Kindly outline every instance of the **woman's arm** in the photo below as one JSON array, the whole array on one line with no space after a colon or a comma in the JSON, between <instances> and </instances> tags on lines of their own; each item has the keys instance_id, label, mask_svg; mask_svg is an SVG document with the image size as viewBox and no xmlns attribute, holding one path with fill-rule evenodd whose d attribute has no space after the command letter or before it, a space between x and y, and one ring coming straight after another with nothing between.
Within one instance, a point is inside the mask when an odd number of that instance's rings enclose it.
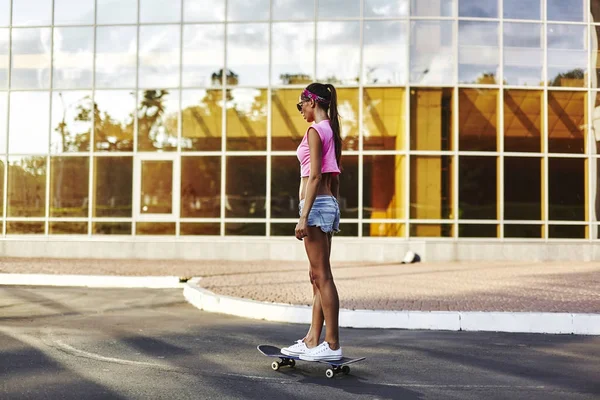
<instances>
[{"instance_id":1,"label":"woman's arm","mask_svg":"<svg viewBox=\"0 0 600 400\"><path fill-rule=\"evenodd\" d=\"M322 178L321 170L322 150L322 144L320 136L314 128L310 128L308 132L308 140L310 156L310 174L308 179L304 201L304 205L302 209L302 214L296 227L296 238L300 240L308 235L308 227L307 222L309 214L316 197Z\"/></svg>"}]
</instances>

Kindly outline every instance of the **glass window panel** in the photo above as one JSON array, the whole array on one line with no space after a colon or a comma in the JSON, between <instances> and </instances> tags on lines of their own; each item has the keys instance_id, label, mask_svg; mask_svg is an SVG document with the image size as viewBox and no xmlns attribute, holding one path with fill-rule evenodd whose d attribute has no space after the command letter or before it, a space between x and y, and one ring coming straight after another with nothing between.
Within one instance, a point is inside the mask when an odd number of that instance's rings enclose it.
<instances>
[{"instance_id":1,"label":"glass window panel","mask_svg":"<svg viewBox=\"0 0 600 400\"><path fill-rule=\"evenodd\" d=\"M512 85L525 85L539 86L543 85L543 76L542 78L544 52L542 42L542 25L530 23L504 23L504 78L505 84Z\"/></svg>"},{"instance_id":2,"label":"glass window panel","mask_svg":"<svg viewBox=\"0 0 600 400\"><path fill-rule=\"evenodd\" d=\"M30 156L28 157L9 157L8 162L8 192L7 217L45 217L46 179L47 161L45 156Z\"/></svg>"},{"instance_id":3,"label":"glass window panel","mask_svg":"<svg viewBox=\"0 0 600 400\"><path fill-rule=\"evenodd\" d=\"M11 65L12 69L11 80L11 87L14 89L40 89L50 87L51 47L51 28L28 28L26 29L12 29L12 46Z\"/></svg>"},{"instance_id":4,"label":"glass window panel","mask_svg":"<svg viewBox=\"0 0 600 400\"><path fill-rule=\"evenodd\" d=\"M272 84L308 84L313 81L314 75L315 42L314 37L314 23L274 23L272 26L272 53L271 80Z\"/></svg>"},{"instance_id":5,"label":"glass window panel","mask_svg":"<svg viewBox=\"0 0 600 400\"><path fill-rule=\"evenodd\" d=\"M216 218L220 217L221 169L221 157L181 157L181 218Z\"/></svg>"},{"instance_id":6,"label":"glass window panel","mask_svg":"<svg viewBox=\"0 0 600 400\"><path fill-rule=\"evenodd\" d=\"M359 144L359 93L358 89L353 89L337 88L338 111L341 121L341 135L343 143L343 150L358 150Z\"/></svg>"},{"instance_id":7,"label":"glass window panel","mask_svg":"<svg viewBox=\"0 0 600 400\"><path fill-rule=\"evenodd\" d=\"M423 88L412 88L410 100L410 146L411 150L447 151L454 149L453 142L453 89L449 88L439 88L435 89Z\"/></svg>"},{"instance_id":8,"label":"glass window panel","mask_svg":"<svg viewBox=\"0 0 600 400\"><path fill-rule=\"evenodd\" d=\"M384 223L373 223L369 224L363 224L363 237L404 237L406 228L404 224Z\"/></svg>"},{"instance_id":9,"label":"glass window panel","mask_svg":"<svg viewBox=\"0 0 600 400\"><path fill-rule=\"evenodd\" d=\"M6 153L7 126L8 116L8 93L4 92L0 92L0 154Z\"/></svg>"},{"instance_id":10,"label":"glass window panel","mask_svg":"<svg viewBox=\"0 0 600 400\"><path fill-rule=\"evenodd\" d=\"M49 143L49 129L50 97L48 92L12 92L10 96L10 106L9 147L9 153L16 154L43 154L48 153Z\"/></svg>"},{"instance_id":11,"label":"glass window panel","mask_svg":"<svg viewBox=\"0 0 600 400\"><path fill-rule=\"evenodd\" d=\"M279 20L283 19L288 20L313 20L315 12L314 0L296 1L298 0L272 0L272 11L274 20Z\"/></svg>"},{"instance_id":12,"label":"glass window panel","mask_svg":"<svg viewBox=\"0 0 600 400\"><path fill-rule=\"evenodd\" d=\"M504 157L504 218L507 220L540 220L544 219L542 204L542 195L544 191L542 184L542 159L538 157Z\"/></svg>"},{"instance_id":13,"label":"glass window panel","mask_svg":"<svg viewBox=\"0 0 600 400\"><path fill-rule=\"evenodd\" d=\"M97 88L133 88L136 84L137 52L137 28L133 26L116 26L114 27L98 27L96 31L96 57L95 84Z\"/></svg>"},{"instance_id":14,"label":"glass window panel","mask_svg":"<svg viewBox=\"0 0 600 400\"><path fill-rule=\"evenodd\" d=\"M181 21L181 0L139 0L140 10L140 23L154 23L161 22L165 23L172 22L177 22Z\"/></svg>"},{"instance_id":15,"label":"glass window panel","mask_svg":"<svg viewBox=\"0 0 600 400\"><path fill-rule=\"evenodd\" d=\"M414 83L427 84L431 85L438 84L451 84L455 82L455 77L454 60L455 62L454 49L453 28L454 22L450 21L412 21L411 26L410 73L410 81Z\"/></svg>"},{"instance_id":16,"label":"glass window panel","mask_svg":"<svg viewBox=\"0 0 600 400\"><path fill-rule=\"evenodd\" d=\"M406 150L405 139L405 90L402 88L372 88L363 88L363 148L366 150Z\"/></svg>"},{"instance_id":17,"label":"glass window panel","mask_svg":"<svg viewBox=\"0 0 600 400\"><path fill-rule=\"evenodd\" d=\"M89 157L51 157L50 162L50 217L87 217L89 204L88 200L89 166Z\"/></svg>"},{"instance_id":18,"label":"glass window panel","mask_svg":"<svg viewBox=\"0 0 600 400\"><path fill-rule=\"evenodd\" d=\"M363 81L366 83L395 84L400 85L405 84L407 80L407 54L406 50L408 45L408 24L403 21L365 21L364 25L363 46Z\"/></svg>"},{"instance_id":19,"label":"glass window panel","mask_svg":"<svg viewBox=\"0 0 600 400\"><path fill-rule=\"evenodd\" d=\"M7 221L7 229L6 233L9 235L14 234L45 234L45 222L29 222Z\"/></svg>"},{"instance_id":20,"label":"glass window panel","mask_svg":"<svg viewBox=\"0 0 600 400\"><path fill-rule=\"evenodd\" d=\"M95 18L95 9L94 11L95 0L54 0L54 25L65 25L94 24Z\"/></svg>"},{"instance_id":21,"label":"glass window panel","mask_svg":"<svg viewBox=\"0 0 600 400\"><path fill-rule=\"evenodd\" d=\"M365 0L364 5L364 17L404 17L408 15L409 11L409 4L408 0Z\"/></svg>"},{"instance_id":22,"label":"glass window panel","mask_svg":"<svg viewBox=\"0 0 600 400\"><path fill-rule=\"evenodd\" d=\"M338 201L340 206L341 218L358 218L358 198L359 194L358 190L359 182L359 169L358 156L354 155L342 155L342 172L339 176L340 185L339 190L339 196ZM343 230L351 236L356 236L358 231L358 225L354 225L354 228L350 229L350 224L343 224Z\"/></svg>"},{"instance_id":23,"label":"glass window panel","mask_svg":"<svg viewBox=\"0 0 600 400\"><path fill-rule=\"evenodd\" d=\"M508 152L541 152L542 148L542 121L543 91L515 90L504 90L504 150Z\"/></svg>"},{"instance_id":24,"label":"glass window panel","mask_svg":"<svg viewBox=\"0 0 600 400\"><path fill-rule=\"evenodd\" d=\"M68 28L54 28L53 77L53 86L56 88L87 88L92 86L93 77L94 49L94 28L90 27L72 27Z\"/></svg>"},{"instance_id":25,"label":"glass window panel","mask_svg":"<svg viewBox=\"0 0 600 400\"><path fill-rule=\"evenodd\" d=\"M50 221L49 224L49 234L52 235L68 234L83 235L87 234L88 226L88 222L54 222Z\"/></svg>"},{"instance_id":26,"label":"glass window panel","mask_svg":"<svg viewBox=\"0 0 600 400\"><path fill-rule=\"evenodd\" d=\"M131 235L132 227L130 222L94 222L92 226L92 234L97 235Z\"/></svg>"},{"instance_id":27,"label":"glass window panel","mask_svg":"<svg viewBox=\"0 0 600 400\"><path fill-rule=\"evenodd\" d=\"M453 192L453 160L451 156L410 156L410 173L411 177L410 184L410 219L450 219L454 217L452 196Z\"/></svg>"},{"instance_id":28,"label":"glass window panel","mask_svg":"<svg viewBox=\"0 0 600 400\"><path fill-rule=\"evenodd\" d=\"M576 226L574 225L549 225L549 238L562 239L584 239L588 238L588 227L583 225Z\"/></svg>"},{"instance_id":29,"label":"glass window panel","mask_svg":"<svg viewBox=\"0 0 600 400\"><path fill-rule=\"evenodd\" d=\"M457 0L411 0L411 5L410 10L412 16L431 17L450 17L455 15L455 7Z\"/></svg>"},{"instance_id":30,"label":"glass window panel","mask_svg":"<svg viewBox=\"0 0 600 400\"><path fill-rule=\"evenodd\" d=\"M175 90L159 90L147 90L139 92L137 116L138 120L138 151L171 150L177 150L178 132L179 108L179 91Z\"/></svg>"},{"instance_id":31,"label":"glass window panel","mask_svg":"<svg viewBox=\"0 0 600 400\"><path fill-rule=\"evenodd\" d=\"M4 217L4 182L5 162L2 160L0 160L0 209L1 207L0 213L0 217Z\"/></svg>"},{"instance_id":32,"label":"glass window panel","mask_svg":"<svg viewBox=\"0 0 600 400\"><path fill-rule=\"evenodd\" d=\"M270 235L273 236L294 236L295 228L296 224L294 223L272 223L270 226Z\"/></svg>"},{"instance_id":33,"label":"glass window panel","mask_svg":"<svg viewBox=\"0 0 600 400\"><path fill-rule=\"evenodd\" d=\"M138 19L138 8L137 6L138 0L97 0L97 24L114 24L137 23ZM114 12L117 8L119 12Z\"/></svg>"},{"instance_id":34,"label":"glass window panel","mask_svg":"<svg viewBox=\"0 0 600 400\"><path fill-rule=\"evenodd\" d=\"M197 1L199 0L183 0L184 14L184 22L195 22L212 21L217 22L225 20L225 0Z\"/></svg>"},{"instance_id":35,"label":"glass window panel","mask_svg":"<svg viewBox=\"0 0 600 400\"><path fill-rule=\"evenodd\" d=\"M459 176L458 180L459 186L459 219L496 219L498 216L498 205L497 192L498 182L497 163L498 159L495 157L481 157L459 156Z\"/></svg>"},{"instance_id":36,"label":"glass window panel","mask_svg":"<svg viewBox=\"0 0 600 400\"><path fill-rule=\"evenodd\" d=\"M541 18L541 0L503 0L503 10L504 18L511 19L540 20Z\"/></svg>"},{"instance_id":37,"label":"glass window panel","mask_svg":"<svg viewBox=\"0 0 600 400\"><path fill-rule=\"evenodd\" d=\"M133 138L135 103L135 93L128 91L96 91L94 99L97 110L94 114L95 121L94 126L94 151L133 151Z\"/></svg>"},{"instance_id":38,"label":"glass window panel","mask_svg":"<svg viewBox=\"0 0 600 400\"><path fill-rule=\"evenodd\" d=\"M173 213L173 161L169 160L141 160L140 199L140 207L139 209L141 214L169 214Z\"/></svg>"},{"instance_id":39,"label":"glass window panel","mask_svg":"<svg viewBox=\"0 0 600 400\"><path fill-rule=\"evenodd\" d=\"M239 157L232 156L227 157L226 172L226 184L225 217L250 218L265 218L266 186L266 157L262 156L249 156Z\"/></svg>"},{"instance_id":40,"label":"glass window panel","mask_svg":"<svg viewBox=\"0 0 600 400\"><path fill-rule=\"evenodd\" d=\"M497 78L499 73L499 55L498 32L499 24L495 22L465 21L459 21L459 82L464 83L494 84L499 83Z\"/></svg>"},{"instance_id":41,"label":"glass window panel","mask_svg":"<svg viewBox=\"0 0 600 400\"><path fill-rule=\"evenodd\" d=\"M410 233L409 233L411 237L454 237L454 225L450 224L410 224Z\"/></svg>"},{"instance_id":42,"label":"glass window panel","mask_svg":"<svg viewBox=\"0 0 600 400\"><path fill-rule=\"evenodd\" d=\"M205 235L214 236L220 236L220 223L181 223L180 228L180 235L185 236L207 236Z\"/></svg>"},{"instance_id":43,"label":"glass window panel","mask_svg":"<svg viewBox=\"0 0 600 400\"><path fill-rule=\"evenodd\" d=\"M13 26L31 26L50 25L52 21L52 0L14 0L12 8L12 22Z\"/></svg>"},{"instance_id":44,"label":"glass window panel","mask_svg":"<svg viewBox=\"0 0 600 400\"><path fill-rule=\"evenodd\" d=\"M183 151L220 151L222 146L222 90L184 90L182 94L182 134L181 147Z\"/></svg>"},{"instance_id":45,"label":"glass window panel","mask_svg":"<svg viewBox=\"0 0 600 400\"><path fill-rule=\"evenodd\" d=\"M93 194L93 217L132 217L132 194L133 172L133 157L125 156L120 156L116 157L111 156L107 157L94 157Z\"/></svg>"},{"instance_id":46,"label":"glass window panel","mask_svg":"<svg viewBox=\"0 0 600 400\"><path fill-rule=\"evenodd\" d=\"M90 139L92 124L92 93L89 91L68 91L64 92L54 92L52 96L51 146L51 153L78 152L87 152L90 148Z\"/></svg>"},{"instance_id":47,"label":"glass window panel","mask_svg":"<svg viewBox=\"0 0 600 400\"><path fill-rule=\"evenodd\" d=\"M547 0L547 19L550 21L562 21L583 22L587 22L585 6L585 0Z\"/></svg>"},{"instance_id":48,"label":"glass window panel","mask_svg":"<svg viewBox=\"0 0 600 400\"><path fill-rule=\"evenodd\" d=\"M587 124L587 96L585 92L558 91L548 91L548 151L551 153L576 153L583 154L586 150Z\"/></svg>"},{"instance_id":49,"label":"glass window panel","mask_svg":"<svg viewBox=\"0 0 600 400\"><path fill-rule=\"evenodd\" d=\"M549 24L547 29L548 51L548 84L552 86L585 87L588 70L587 67L587 38L586 34L587 30L586 26Z\"/></svg>"},{"instance_id":50,"label":"glass window panel","mask_svg":"<svg viewBox=\"0 0 600 400\"><path fill-rule=\"evenodd\" d=\"M405 156L397 155L365 155L363 159L363 218L368 219L402 219L406 218L405 209L405 197L407 185L405 176L406 166Z\"/></svg>"},{"instance_id":51,"label":"glass window panel","mask_svg":"<svg viewBox=\"0 0 600 400\"><path fill-rule=\"evenodd\" d=\"M11 0L0 0L0 26L8 26L10 23L11 16L10 14Z\"/></svg>"},{"instance_id":52,"label":"glass window panel","mask_svg":"<svg viewBox=\"0 0 600 400\"><path fill-rule=\"evenodd\" d=\"M225 236L266 236L266 227L265 223L226 223L225 226Z\"/></svg>"},{"instance_id":53,"label":"glass window panel","mask_svg":"<svg viewBox=\"0 0 600 400\"><path fill-rule=\"evenodd\" d=\"M285 150L296 150L303 138L309 126L298 111L296 107L301 89L276 89L272 91L271 131L272 141L271 146L272 150L278 151Z\"/></svg>"},{"instance_id":54,"label":"glass window panel","mask_svg":"<svg viewBox=\"0 0 600 400\"><path fill-rule=\"evenodd\" d=\"M587 196L586 185L586 160L581 158L558 158L550 157L548 161L548 204L549 220L574 221L586 221Z\"/></svg>"},{"instance_id":55,"label":"glass window panel","mask_svg":"<svg viewBox=\"0 0 600 400\"><path fill-rule=\"evenodd\" d=\"M9 59L9 29L4 29L0 28L0 89L6 89L8 86L8 72L10 64Z\"/></svg>"},{"instance_id":56,"label":"glass window panel","mask_svg":"<svg viewBox=\"0 0 600 400\"><path fill-rule=\"evenodd\" d=\"M459 0L459 17L466 17L489 18L498 18L498 0Z\"/></svg>"},{"instance_id":57,"label":"glass window panel","mask_svg":"<svg viewBox=\"0 0 600 400\"><path fill-rule=\"evenodd\" d=\"M299 197L300 175L300 169L298 160L296 156L274 156L271 160L271 218L299 218Z\"/></svg>"},{"instance_id":58,"label":"glass window panel","mask_svg":"<svg viewBox=\"0 0 600 400\"><path fill-rule=\"evenodd\" d=\"M223 74L222 73L224 66L224 24L207 24L203 25L185 25L183 35L183 57L182 86L199 86L203 87L220 86L223 80L215 78Z\"/></svg>"},{"instance_id":59,"label":"glass window panel","mask_svg":"<svg viewBox=\"0 0 600 400\"><path fill-rule=\"evenodd\" d=\"M269 50L268 46L269 30L269 24L256 23L254 24L234 24L228 25L227 43L227 71L232 73L231 81L227 80L230 85L255 85L264 86L268 84L269 74Z\"/></svg>"},{"instance_id":60,"label":"glass window panel","mask_svg":"<svg viewBox=\"0 0 600 400\"><path fill-rule=\"evenodd\" d=\"M344 18L358 18L360 15L360 0L318 0L318 18L321 19Z\"/></svg>"},{"instance_id":61,"label":"glass window panel","mask_svg":"<svg viewBox=\"0 0 600 400\"><path fill-rule=\"evenodd\" d=\"M357 84L360 74L360 26L359 22L319 22L317 25L317 80L340 84Z\"/></svg>"},{"instance_id":62,"label":"glass window panel","mask_svg":"<svg viewBox=\"0 0 600 400\"><path fill-rule=\"evenodd\" d=\"M266 150L268 101L267 94L267 90L253 89L233 89L228 92L227 107L227 149L232 150L254 151L259 150Z\"/></svg>"},{"instance_id":63,"label":"glass window panel","mask_svg":"<svg viewBox=\"0 0 600 400\"><path fill-rule=\"evenodd\" d=\"M478 238L495 238L499 237L499 229L498 225L490 224L482 225L484 224L460 224L458 228L458 233L459 237Z\"/></svg>"},{"instance_id":64,"label":"glass window panel","mask_svg":"<svg viewBox=\"0 0 600 400\"><path fill-rule=\"evenodd\" d=\"M168 235L173 236L176 232L176 227L175 223L167 223L145 222L138 222L136 225L136 235L144 235L142 236L151 235Z\"/></svg>"},{"instance_id":65,"label":"glass window panel","mask_svg":"<svg viewBox=\"0 0 600 400\"><path fill-rule=\"evenodd\" d=\"M541 238L544 236L542 234L543 230L541 225L533 225L511 224L504 224L504 238L530 238L532 239L537 238Z\"/></svg>"},{"instance_id":66,"label":"glass window panel","mask_svg":"<svg viewBox=\"0 0 600 400\"><path fill-rule=\"evenodd\" d=\"M497 151L497 144L498 138L497 131L498 115L497 111L498 105L498 91L491 89L459 89L459 150L464 151Z\"/></svg>"},{"instance_id":67,"label":"glass window panel","mask_svg":"<svg viewBox=\"0 0 600 400\"><path fill-rule=\"evenodd\" d=\"M139 47L139 86L144 88L157 87L175 87L179 86L180 54L180 27L176 25L163 26L141 26L139 34L140 40Z\"/></svg>"},{"instance_id":68,"label":"glass window panel","mask_svg":"<svg viewBox=\"0 0 600 400\"><path fill-rule=\"evenodd\" d=\"M336 233L335 236L344 237L357 237L358 235L358 224L356 223L352 223L342 222L340 226L340 232Z\"/></svg>"},{"instance_id":69,"label":"glass window panel","mask_svg":"<svg viewBox=\"0 0 600 400\"><path fill-rule=\"evenodd\" d=\"M270 8L269 0L228 0L227 15L229 21L250 21L269 20L269 6Z\"/></svg>"}]
</instances>

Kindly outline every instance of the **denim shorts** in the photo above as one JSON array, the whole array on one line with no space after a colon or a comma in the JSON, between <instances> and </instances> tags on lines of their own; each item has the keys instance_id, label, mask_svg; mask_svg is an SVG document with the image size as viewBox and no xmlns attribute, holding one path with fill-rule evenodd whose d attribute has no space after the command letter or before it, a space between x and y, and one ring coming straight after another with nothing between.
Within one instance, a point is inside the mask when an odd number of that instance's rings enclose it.
<instances>
[{"instance_id":1,"label":"denim shorts","mask_svg":"<svg viewBox=\"0 0 600 400\"><path fill-rule=\"evenodd\" d=\"M335 197L328 195L318 195L313 204L308 217L308 226L313 226L320 227L321 230L326 233L335 232L339 232L340 214L339 205ZM302 215L302 209L304 204L304 200L301 200L299 206L299 215Z\"/></svg>"}]
</instances>

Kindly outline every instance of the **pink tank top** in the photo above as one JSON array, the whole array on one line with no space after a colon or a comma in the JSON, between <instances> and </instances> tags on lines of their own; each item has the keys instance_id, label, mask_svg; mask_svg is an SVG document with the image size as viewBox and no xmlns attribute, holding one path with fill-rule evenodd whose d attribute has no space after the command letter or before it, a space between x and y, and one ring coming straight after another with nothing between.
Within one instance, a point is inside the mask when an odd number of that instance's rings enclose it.
<instances>
[{"instance_id":1,"label":"pink tank top","mask_svg":"<svg viewBox=\"0 0 600 400\"><path fill-rule=\"evenodd\" d=\"M322 145L322 152L321 173L329 173L340 174L340 170L337 164L335 152L335 145L333 132L329 120L324 120L319 123L313 123L309 128L314 128L318 133L321 139ZM301 168L301 177L308 177L310 174L310 154L308 140L308 128L303 139L297 149L297 155Z\"/></svg>"}]
</instances>

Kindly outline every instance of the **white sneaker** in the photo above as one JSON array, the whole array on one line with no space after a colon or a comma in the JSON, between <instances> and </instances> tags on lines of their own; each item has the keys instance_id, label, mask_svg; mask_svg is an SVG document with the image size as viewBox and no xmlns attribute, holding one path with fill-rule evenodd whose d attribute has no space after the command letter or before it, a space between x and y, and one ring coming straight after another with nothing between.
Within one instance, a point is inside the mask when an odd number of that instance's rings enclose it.
<instances>
[{"instance_id":1,"label":"white sneaker","mask_svg":"<svg viewBox=\"0 0 600 400\"><path fill-rule=\"evenodd\" d=\"M302 338L301 340L296 341L296 343L288 347L284 348L281 349L281 353L285 355L296 356L306 353L309 349L304 342Z\"/></svg>"},{"instance_id":2,"label":"white sneaker","mask_svg":"<svg viewBox=\"0 0 600 400\"><path fill-rule=\"evenodd\" d=\"M341 347L337 350L332 350L327 342L324 342L319 345L315 347L300 355L299 358L306 361L336 361L342 359L342 351Z\"/></svg>"}]
</instances>

